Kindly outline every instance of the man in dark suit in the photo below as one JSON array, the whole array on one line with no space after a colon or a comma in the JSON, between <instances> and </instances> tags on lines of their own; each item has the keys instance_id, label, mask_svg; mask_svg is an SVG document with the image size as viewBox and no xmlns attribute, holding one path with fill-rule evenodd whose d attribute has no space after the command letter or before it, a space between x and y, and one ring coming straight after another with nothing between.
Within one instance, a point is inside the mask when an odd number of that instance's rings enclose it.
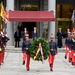
<instances>
[{"instance_id":1,"label":"man in dark suit","mask_svg":"<svg viewBox=\"0 0 75 75\"><path fill-rule=\"evenodd\" d=\"M15 41L15 47L18 47L19 47L20 36L18 28L14 35ZM18 45L18 46L17 46L17 45Z\"/></svg>"},{"instance_id":2,"label":"man in dark suit","mask_svg":"<svg viewBox=\"0 0 75 75\"><path fill-rule=\"evenodd\" d=\"M36 29L36 27L34 27L34 31L32 31L32 37L33 39L38 38L38 33Z\"/></svg>"},{"instance_id":3,"label":"man in dark suit","mask_svg":"<svg viewBox=\"0 0 75 75\"><path fill-rule=\"evenodd\" d=\"M58 43L58 47L61 48L62 46L62 39L63 35L60 27L59 30L57 34Z\"/></svg>"},{"instance_id":4,"label":"man in dark suit","mask_svg":"<svg viewBox=\"0 0 75 75\"><path fill-rule=\"evenodd\" d=\"M19 31L20 39L22 37L21 33L23 28L21 24L22 23L20 23L17 28Z\"/></svg>"},{"instance_id":5,"label":"man in dark suit","mask_svg":"<svg viewBox=\"0 0 75 75\"><path fill-rule=\"evenodd\" d=\"M25 35L28 34L27 28L24 28L23 36L23 40L25 40Z\"/></svg>"}]
</instances>

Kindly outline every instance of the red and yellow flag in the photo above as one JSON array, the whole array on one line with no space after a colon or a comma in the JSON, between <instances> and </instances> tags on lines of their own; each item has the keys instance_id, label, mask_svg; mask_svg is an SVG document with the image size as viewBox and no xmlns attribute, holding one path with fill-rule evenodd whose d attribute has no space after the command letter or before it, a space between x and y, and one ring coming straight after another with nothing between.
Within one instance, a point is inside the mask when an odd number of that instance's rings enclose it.
<instances>
[{"instance_id":1,"label":"red and yellow flag","mask_svg":"<svg viewBox=\"0 0 75 75\"><path fill-rule=\"evenodd\" d=\"M9 19L9 14L7 10L5 12L3 4L1 2L1 15L0 15L4 20L6 22L10 22Z\"/></svg>"},{"instance_id":2,"label":"red and yellow flag","mask_svg":"<svg viewBox=\"0 0 75 75\"><path fill-rule=\"evenodd\" d=\"M6 22L10 22L9 18L9 14L7 10L6 11L5 20Z\"/></svg>"},{"instance_id":3,"label":"red and yellow flag","mask_svg":"<svg viewBox=\"0 0 75 75\"><path fill-rule=\"evenodd\" d=\"M1 15L0 15L4 20L6 13L7 12L5 12L3 4L1 2Z\"/></svg>"}]
</instances>

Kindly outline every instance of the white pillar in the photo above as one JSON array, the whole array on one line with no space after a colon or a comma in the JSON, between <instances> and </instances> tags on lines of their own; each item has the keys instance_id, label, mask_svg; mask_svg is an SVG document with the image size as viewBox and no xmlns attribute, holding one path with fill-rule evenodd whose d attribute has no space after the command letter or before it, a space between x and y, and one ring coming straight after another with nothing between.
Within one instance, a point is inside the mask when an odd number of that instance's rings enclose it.
<instances>
[{"instance_id":1,"label":"white pillar","mask_svg":"<svg viewBox=\"0 0 75 75\"><path fill-rule=\"evenodd\" d=\"M14 44L14 25L13 24L15 23L13 23L9 22L11 23L7 23L7 30L6 28L7 32L8 37L9 35L10 40L7 42L7 46L13 46ZM7 7L6 5L7 9L8 10L14 10L14 0L7 0L6 3Z\"/></svg>"},{"instance_id":2,"label":"white pillar","mask_svg":"<svg viewBox=\"0 0 75 75\"><path fill-rule=\"evenodd\" d=\"M52 32L55 38L55 27L56 29L55 25L55 21L53 22L49 22L48 29L48 42L50 39L50 35ZM56 6L56 0L48 0L48 11L52 11L50 10L54 11L54 16L55 18ZM55 40L55 39L54 38L54 40Z\"/></svg>"}]
</instances>

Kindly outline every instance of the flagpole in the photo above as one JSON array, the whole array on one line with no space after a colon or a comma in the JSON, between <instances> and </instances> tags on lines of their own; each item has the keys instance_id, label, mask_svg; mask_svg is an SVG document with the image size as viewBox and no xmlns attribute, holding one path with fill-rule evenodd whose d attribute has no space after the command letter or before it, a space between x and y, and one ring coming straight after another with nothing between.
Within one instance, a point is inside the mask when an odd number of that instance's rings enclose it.
<instances>
[{"instance_id":1,"label":"flagpole","mask_svg":"<svg viewBox=\"0 0 75 75\"><path fill-rule=\"evenodd\" d=\"M74 29L75 27L75 9L74 11Z\"/></svg>"}]
</instances>

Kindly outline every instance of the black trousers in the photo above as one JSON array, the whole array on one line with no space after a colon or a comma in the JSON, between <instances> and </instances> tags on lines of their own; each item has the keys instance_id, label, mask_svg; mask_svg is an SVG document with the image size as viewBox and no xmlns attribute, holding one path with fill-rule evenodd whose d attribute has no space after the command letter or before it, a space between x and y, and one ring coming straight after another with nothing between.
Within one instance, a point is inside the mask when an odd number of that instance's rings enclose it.
<instances>
[{"instance_id":1,"label":"black trousers","mask_svg":"<svg viewBox=\"0 0 75 75\"><path fill-rule=\"evenodd\" d=\"M62 46L62 39L58 39L58 47L61 48Z\"/></svg>"},{"instance_id":2,"label":"black trousers","mask_svg":"<svg viewBox=\"0 0 75 75\"><path fill-rule=\"evenodd\" d=\"M19 47L19 41L15 41L15 47Z\"/></svg>"}]
</instances>

